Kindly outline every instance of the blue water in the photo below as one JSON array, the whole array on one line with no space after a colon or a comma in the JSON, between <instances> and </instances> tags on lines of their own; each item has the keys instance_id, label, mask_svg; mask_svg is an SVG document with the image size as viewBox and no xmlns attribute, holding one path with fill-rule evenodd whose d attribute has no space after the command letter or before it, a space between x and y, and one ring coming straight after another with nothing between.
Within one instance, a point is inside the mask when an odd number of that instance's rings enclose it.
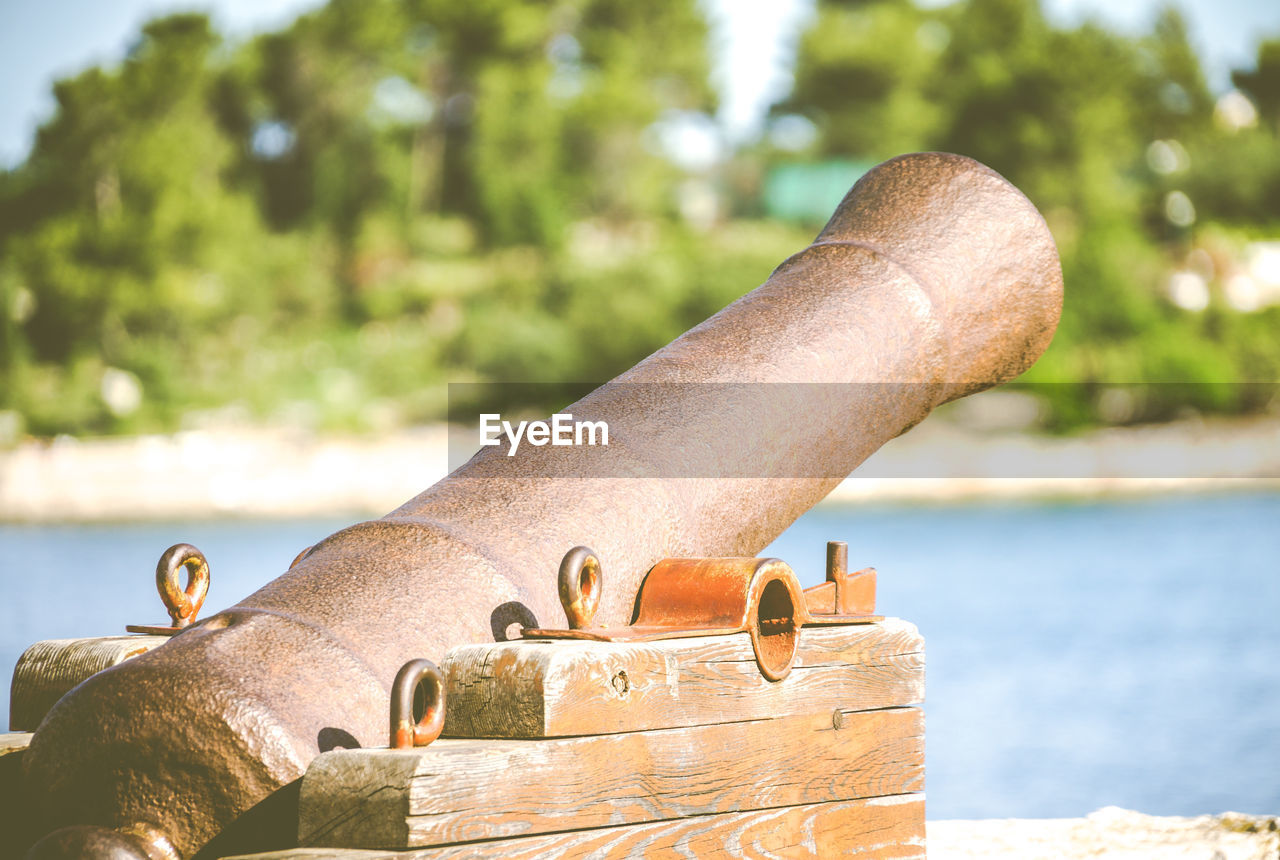
<instances>
[{"instance_id":1,"label":"blue water","mask_svg":"<svg viewBox=\"0 0 1280 860\"><path fill-rule=\"evenodd\" d=\"M916 622L928 641L927 786L930 818L1080 816L1109 803L1163 816L1226 811L1280 813L1280 626L1274 622L1280 589L1280 493L1245 493L1082 504L981 504L954 506L825 507L808 513L765 552L791 562L806 585L820 580L826 539L848 540L851 567L878 567L880 612ZM284 569L300 549L347 523L335 519L268 523L182 523L98 526L0 526L0 666L9 671L23 648L37 639L117 633L128 623L157 623L164 618L150 579L160 551L179 540L195 543L211 558L214 580L205 614L225 607Z\"/></svg>"},{"instance_id":2,"label":"blue water","mask_svg":"<svg viewBox=\"0 0 1280 860\"><path fill-rule=\"evenodd\" d=\"M931 818L1080 816L1108 803L1163 816L1226 811L1280 813L1280 652L1280 494L1246 494L1101 503L873 509L818 509L803 517L767 551L809 571L821 571L826 538L848 540L851 567L878 567L878 611L914 621L927 639L926 778Z\"/></svg>"}]
</instances>

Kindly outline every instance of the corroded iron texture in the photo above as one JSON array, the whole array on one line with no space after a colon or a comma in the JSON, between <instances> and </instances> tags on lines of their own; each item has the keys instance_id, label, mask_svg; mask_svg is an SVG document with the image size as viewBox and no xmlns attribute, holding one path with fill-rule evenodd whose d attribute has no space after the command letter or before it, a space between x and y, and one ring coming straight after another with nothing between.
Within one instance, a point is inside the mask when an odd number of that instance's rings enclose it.
<instances>
[{"instance_id":1,"label":"corroded iron texture","mask_svg":"<svg viewBox=\"0 0 1280 860\"><path fill-rule=\"evenodd\" d=\"M1046 348L1060 315L1062 281L1053 240L1034 206L1000 176L971 160L944 154L918 154L887 161L857 183L813 244L780 265L766 283L626 372L621 383L772 382L887 383L882 385L800 387L777 407L726 427L732 404L717 401L725 387L678 386L668 398L627 397L628 386L601 389L570 407L574 415L630 428L610 443L610 452L633 461L635 478L566 478L589 449L538 447L541 478L528 478L519 459L488 447L460 469L386 517L342 530L311 549L291 570L229 610L189 627L162 648L95 676L61 701L43 722L26 757L27 788L42 810L45 828L91 823L149 837L153 852L190 855L265 796L296 777L334 734L368 745L385 744L389 690L400 666L415 656L439 659L451 646L498 637L513 623L548 626L561 623L555 572L563 553L579 543L595 548L611 569L597 618L606 624L626 624L641 577L663 557L752 556L832 489L838 478L794 478L810 460L845 475L885 442L922 420L936 405L1017 376ZM758 478L657 480L657 464L688 457L750 458Z\"/></svg>"},{"instance_id":2,"label":"corroded iron texture","mask_svg":"<svg viewBox=\"0 0 1280 860\"><path fill-rule=\"evenodd\" d=\"M779 680L790 673L798 629L807 619L804 596L792 569L779 559L741 557L737 558L672 558L660 560L648 571L636 600L635 621L632 625L595 627L573 624L573 607L562 598L566 615L570 617L570 629L528 628L523 633L525 639L573 639L618 642L641 642L748 632L761 673L770 680ZM566 556L565 563L584 547L577 547Z\"/></svg>"},{"instance_id":3,"label":"corroded iron texture","mask_svg":"<svg viewBox=\"0 0 1280 860\"><path fill-rule=\"evenodd\" d=\"M766 679L776 681L788 676L795 656L798 633L802 626L860 624L882 621L874 612L875 571L870 569L847 574L847 546L840 541L828 544L827 581L803 591L792 568L778 559L751 557L662 559L648 570L635 601L634 622L625 626L590 626L603 588L601 563L592 550L581 546L569 550L560 566L560 598L570 628L525 628L524 639L572 639L611 642L650 642L668 639L749 633L758 667ZM583 612L583 594L591 594L590 611Z\"/></svg>"}]
</instances>

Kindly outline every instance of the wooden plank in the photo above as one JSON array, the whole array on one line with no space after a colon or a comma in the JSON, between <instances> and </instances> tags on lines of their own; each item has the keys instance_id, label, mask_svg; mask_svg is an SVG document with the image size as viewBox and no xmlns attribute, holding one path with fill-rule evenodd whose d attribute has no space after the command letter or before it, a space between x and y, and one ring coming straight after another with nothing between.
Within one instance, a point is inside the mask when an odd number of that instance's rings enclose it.
<instances>
[{"instance_id":1,"label":"wooden plank","mask_svg":"<svg viewBox=\"0 0 1280 860\"><path fill-rule=\"evenodd\" d=\"M10 754L19 754L25 751L33 737L33 733L29 732L10 732L8 733L0 733L0 757Z\"/></svg>"},{"instance_id":2,"label":"wooden plank","mask_svg":"<svg viewBox=\"0 0 1280 860\"><path fill-rule=\"evenodd\" d=\"M19 658L12 677L9 722L11 730L34 731L54 704L71 689L92 675L160 646L170 640L165 636L131 634L91 638L45 640L33 644Z\"/></svg>"},{"instance_id":3,"label":"wooden plank","mask_svg":"<svg viewBox=\"0 0 1280 860\"><path fill-rule=\"evenodd\" d=\"M519 641L460 647L448 652L441 667L447 678L446 737L555 737L646 730L800 714L839 708L858 710L911 705L924 699L924 642L913 624L890 618L877 624L804 628L801 634L795 666L787 678L773 683L760 676L747 634L622 644L570 640L554 642Z\"/></svg>"},{"instance_id":4,"label":"wooden plank","mask_svg":"<svg viewBox=\"0 0 1280 860\"><path fill-rule=\"evenodd\" d=\"M479 857L501 857L507 860L546 858L611 858L634 857L658 858L745 857L818 858L847 857L868 860L925 860L924 795L914 794L703 816L628 826L612 826L589 830L395 852L313 848L294 849L232 858L226 860L456 860Z\"/></svg>"},{"instance_id":5,"label":"wooden plank","mask_svg":"<svg viewBox=\"0 0 1280 860\"><path fill-rule=\"evenodd\" d=\"M635 733L536 740L440 740L418 751L341 750L315 758L302 781L299 816L299 844L361 848L406 848L625 824L817 802L902 794L923 788L924 755L923 716L917 708L846 711Z\"/></svg>"}]
</instances>

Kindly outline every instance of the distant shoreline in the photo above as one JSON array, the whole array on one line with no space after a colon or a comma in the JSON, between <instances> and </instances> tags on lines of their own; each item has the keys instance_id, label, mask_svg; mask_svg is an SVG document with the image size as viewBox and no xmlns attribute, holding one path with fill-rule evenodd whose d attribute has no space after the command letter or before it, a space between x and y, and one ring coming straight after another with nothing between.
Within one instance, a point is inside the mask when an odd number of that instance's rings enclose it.
<instances>
[{"instance_id":1,"label":"distant shoreline","mask_svg":"<svg viewBox=\"0 0 1280 860\"><path fill-rule=\"evenodd\" d=\"M251 428L185 432L172 435L26 442L0 453L0 521L45 523L232 518L385 515L447 474L447 429L440 425L405 430L376 438L319 436L294 430ZM1280 488L1280 417L1239 421L1188 421L1165 425L1099 430L1073 437L984 432L932 420L887 444L829 495L826 503L862 504L913 502L943 504L985 499L1077 498Z\"/></svg>"}]
</instances>

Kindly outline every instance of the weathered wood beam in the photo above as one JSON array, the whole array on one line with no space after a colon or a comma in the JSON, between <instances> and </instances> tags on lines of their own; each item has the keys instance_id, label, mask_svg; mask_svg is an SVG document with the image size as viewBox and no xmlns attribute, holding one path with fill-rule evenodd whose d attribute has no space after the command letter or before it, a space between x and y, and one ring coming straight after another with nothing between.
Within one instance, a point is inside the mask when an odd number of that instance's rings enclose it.
<instances>
[{"instance_id":1,"label":"weathered wood beam","mask_svg":"<svg viewBox=\"0 0 1280 860\"><path fill-rule=\"evenodd\" d=\"M911 705L924 699L924 641L914 625L896 618L877 623L847 627L810 627L800 633L795 666L787 678L774 683L762 678L747 634L623 644L583 641L534 642L518 641L453 648L441 665L447 680L446 737L550 737L608 733L815 713L840 708L859 710Z\"/></svg>"},{"instance_id":2,"label":"weathered wood beam","mask_svg":"<svg viewBox=\"0 0 1280 860\"><path fill-rule=\"evenodd\" d=\"M898 708L863 712L849 711L652 731L529 741L443 739L419 751L351 750L330 752L318 758L304 777L301 790L299 832L300 844L368 848L406 848L655 821L745 810L908 793L924 788L924 718L918 709Z\"/></svg>"},{"instance_id":3,"label":"weathered wood beam","mask_svg":"<svg viewBox=\"0 0 1280 860\"><path fill-rule=\"evenodd\" d=\"M375 851L335 848L305 848L225 858L229 860L457 860L461 858L500 857L510 860L594 857L743 857L829 858L837 856L865 860L925 860L924 796L918 794L823 803L687 818L633 826L620 826L406 851Z\"/></svg>"}]
</instances>

